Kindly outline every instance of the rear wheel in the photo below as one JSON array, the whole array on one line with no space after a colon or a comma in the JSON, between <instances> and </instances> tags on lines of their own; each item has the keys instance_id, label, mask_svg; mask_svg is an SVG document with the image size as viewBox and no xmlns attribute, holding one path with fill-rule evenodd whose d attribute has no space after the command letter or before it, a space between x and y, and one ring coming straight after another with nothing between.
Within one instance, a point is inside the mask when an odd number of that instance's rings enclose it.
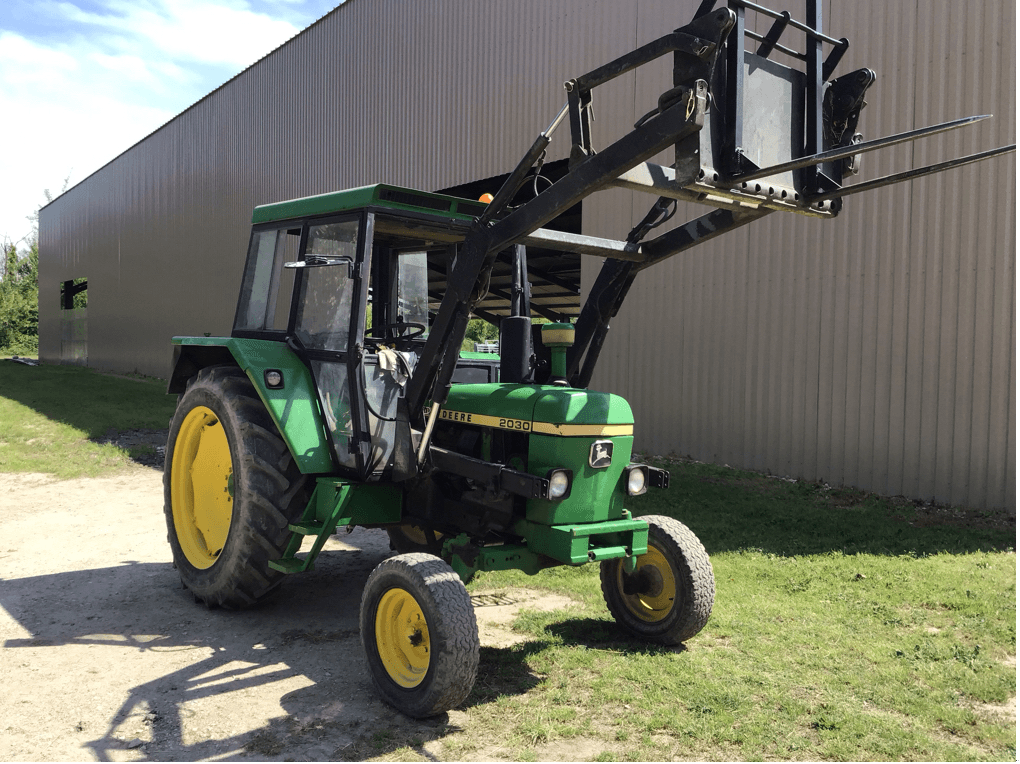
<instances>
[{"instance_id":1,"label":"rear wheel","mask_svg":"<svg viewBox=\"0 0 1020 764\"><path fill-rule=\"evenodd\" d=\"M185 586L206 604L234 608L252 605L277 586L283 575L269 568L268 561L280 557L290 536L288 524L299 516L308 500L307 484L246 375L234 366L206 367L190 380L171 421L164 471L165 514L174 561Z\"/></svg>"},{"instance_id":2,"label":"rear wheel","mask_svg":"<svg viewBox=\"0 0 1020 764\"><path fill-rule=\"evenodd\" d=\"M642 518L649 523L648 549L646 554L638 556L634 573L625 573L621 559L602 561L600 570L602 591L609 610L619 624L636 636L665 645L679 644L699 633L707 623L714 603L715 588L711 562L703 546L692 531L675 519L663 516L649 516Z\"/></svg>"},{"instance_id":3,"label":"rear wheel","mask_svg":"<svg viewBox=\"0 0 1020 764\"><path fill-rule=\"evenodd\" d=\"M479 635L471 600L463 583L451 567L439 558L426 554L403 554L384 561L370 575L363 593L360 618L361 639L373 680L384 699L403 713L418 718L441 713L459 705L470 692L475 680L479 658Z\"/></svg>"}]
</instances>

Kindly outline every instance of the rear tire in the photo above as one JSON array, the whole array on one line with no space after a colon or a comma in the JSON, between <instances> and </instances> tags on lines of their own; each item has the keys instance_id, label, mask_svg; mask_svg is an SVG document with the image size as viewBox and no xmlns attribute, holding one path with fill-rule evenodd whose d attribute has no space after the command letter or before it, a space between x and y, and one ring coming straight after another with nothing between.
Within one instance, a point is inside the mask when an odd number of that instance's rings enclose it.
<instances>
[{"instance_id":1,"label":"rear tire","mask_svg":"<svg viewBox=\"0 0 1020 764\"><path fill-rule=\"evenodd\" d=\"M372 677L382 697L397 709L411 717L420 718L444 712L460 704L469 694L475 681L479 659L479 635L473 607L465 586L450 566L439 558L426 554L404 554L385 560L370 575L363 592L360 617L361 639Z\"/></svg>"},{"instance_id":2,"label":"rear tire","mask_svg":"<svg viewBox=\"0 0 1020 764\"><path fill-rule=\"evenodd\" d=\"M164 508L173 558L184 585L200 600L211 606L241 608L255 604L279 584L284 575L269 568L268 561L280 558L291 535L288 524L299 517L308 501L307 477L302 475L250 381L238 367L214 366L203 369L190 380L171 421L164 470Z\"/></svg>"},{"instance_id":3,"label":"rear tire","mask_svg":"<svg viewBox=\"0 0 1020 764\"><path fill-rule=\"evenodd\" d=\"M708 622L714 602L715 590L713 571L708 554L693 532L674 518L663 516L647 516L643 518L649 525L648 552L637 558L635 571L631 574L624 573L622 559L602 561L600 572L602 591L608 607L617 622L635 636L664 645L680 644L698 634Z\"/></svg>"}]
</instances>

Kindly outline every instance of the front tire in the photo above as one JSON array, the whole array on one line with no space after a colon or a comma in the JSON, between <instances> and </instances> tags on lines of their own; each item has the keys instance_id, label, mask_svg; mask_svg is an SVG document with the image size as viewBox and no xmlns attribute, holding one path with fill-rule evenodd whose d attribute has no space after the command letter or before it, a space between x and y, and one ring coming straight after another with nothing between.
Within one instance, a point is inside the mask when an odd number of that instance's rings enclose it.
<instances>
[{"instance_id":1,"label":"front tire","mask_svg":"<svg viewBox=\"0 0 1020 764\"><path fill-rule=\"evenodd\" d=\"M268 561L281 557L291 534L287 525L299 516L308 502L307 479L302 475L250 381L241 370L227 365L203 368L188 384L171 421L164 471L164 509L174 561L184 585L200 600L209 605L236 608L250 606L269 594L281 581L282 574L269 568Z\"/></svg>"},{"instance_id":2,"label":"front tire","mask_svg":"<svg viewBox=\"0 0 1020 764\"><path fill-rule=\"evenodd\" d=\"M602 561L600 572L602 591L609 610L617 622L635 636L664 645L677 645L698 634L707 623L714 603L715 589L713 572L708 554L693 532L674 518L663 516L647 516L643 518L649 525L648 552L637 558L634 574L626 574L621 559Z\"/></svg>"},{"instance_id":3,"label":"front tire","mask_svg":"<svg viewBox=\"0 0 1020 764\"><path fill-rule=\"evenodd\" d=\"M468 695L475 681L479 657L479 635L473 607L465 586L450 566L435 556L420 553L399 555L384 561L372 572L364 588L360 617L361 639L372 677L382 697L401 712L417 719L446 711L460 704Z\"/></svg>"}]
</instances>

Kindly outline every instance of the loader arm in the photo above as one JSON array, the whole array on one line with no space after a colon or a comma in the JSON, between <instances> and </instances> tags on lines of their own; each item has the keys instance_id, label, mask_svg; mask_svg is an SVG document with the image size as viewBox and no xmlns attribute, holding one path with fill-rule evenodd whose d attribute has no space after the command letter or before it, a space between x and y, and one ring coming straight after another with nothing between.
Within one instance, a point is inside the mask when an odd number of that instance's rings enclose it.
<instances>
[{"instance_id":1,"label":"loader arm","mask_svg":"<svg viewBox=\"0 0 1020 764\"><path fill-rule=\"evenodd\" d=\"M735 20L734 12L726 8L698 17L690 24L568 83L568 103L546 131L542 132L482 215L476 219L462 245L455 266L448 275L447 287L418 366L408 383L406 398L411 425L429 432L423 411L427 402L432 401L432 418L448 396L453 372L471 313L487 292L491 270L500 251L523 241L561 213L673 144L677 146L678 163L685 151L679 146L702 130L709 105L708 83L724 40ZM673 87L660 101L659 108L640 122L631 132L598 153L591 150L588 126L591 89L671 52L674 56ZM546 150L553 131L568 113L574 142L574 160L568 174L532 200L511 211L508 206L518 186Z\"/></svg>"}]
</instances>

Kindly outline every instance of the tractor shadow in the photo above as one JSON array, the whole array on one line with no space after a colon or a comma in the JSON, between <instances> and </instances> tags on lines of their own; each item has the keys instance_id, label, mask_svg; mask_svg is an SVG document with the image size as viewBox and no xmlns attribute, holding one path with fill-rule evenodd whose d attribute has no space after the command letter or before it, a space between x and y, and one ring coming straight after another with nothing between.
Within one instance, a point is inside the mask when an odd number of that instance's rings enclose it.
<instances>
[{"instance_id":1,"label":"tractor shadow","mask_svg":"<svg viewBox=\"0 0 1020 764\"><path fill-rule=\"evenodd\" d=\"M528 641L505 647L481 646L477 678L473 690L465 702L464 707L480 706L505 696L523 694L540 685L544 680L532 670L527 659L546 648L546 643L539 641Z\"/></svg>"},{"instance_id":2,"label":"tractor shadow","mask_svg":"<svg viewBox=\"0 0 1020 764\"><path fill-rule=\"evenodd\" d=\"M135 429L120 431L112 427L107 429L103 436L90 438L91 441L100 445L114 445L124 450L130 459L137 464L163 471L168 435L168 430L147 430Z\"/></svg>"},{"instance_id":3,"label":"tractor shadow","mask_svg":"<svg viewBox=\"0 0 1020 764\"><path fill-rule=\"evenodd\" d=\"M17 624L6 632L22 634L2 642L11 665L25 666L7 673L18 685L49 683L45 690L26 691L13 724L29 730L31 723L60 727L55 731L81 748L83 757L106 761L141 760L362 760L407 747L430 759L426 745L456 731L458 711L423 720L408 718L379 700L364 660L358 626L361 591L371 570L390 554L384 533L361 530L342 540L349 548L323 551L313 571L286 581L269 600L247 611L208 610L183 589L172 564L125 561L110 567L2 580L0 604ZM508 647L482 647L477 685L465 705L480 706L504 695L526 692L541 681L527 668L527 658L541 645L526 642ZM41 681L31 666L46 666L52 669ZM65 699L59 713L48 707L56 697Z\"/></svg>"},{"instance_id":4,"label":"tractor shadow","mask_svg":"<svg viewBox=\"0 0 1020 764\"><path fill-rule=\"evenodd\" d=\"M546 625L544 630L564 643L588 649L629 655L671 653L680 653L688 650L684 644L672 646L659 645L629 636L622 628L613 621L591 618L572 618Z\"/></svg>"}]
</instances>

